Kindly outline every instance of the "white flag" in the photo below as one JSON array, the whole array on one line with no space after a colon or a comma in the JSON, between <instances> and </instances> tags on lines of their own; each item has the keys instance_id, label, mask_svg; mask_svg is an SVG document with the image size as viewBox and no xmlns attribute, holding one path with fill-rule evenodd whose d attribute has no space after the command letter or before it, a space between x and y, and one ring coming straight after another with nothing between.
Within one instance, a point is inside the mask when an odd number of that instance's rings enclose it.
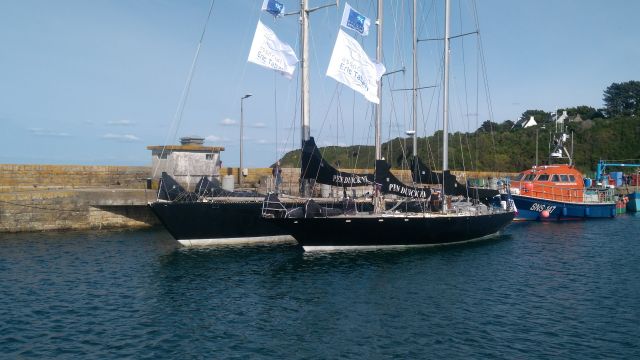
<instances>
[{"instance_id":1,"label":"white flag","mask_svg":"<svg viewBox=\"0 0 640 360\"><path fill-rule=\"evenodd\" d=\"M380 100L377 95L379 80L386 70L383 64L375 63L369 59L367 55L357 41L340 29L337 38L326 75L348 86L354 90L364 95L366 99L374 103L378 104Z\"/></svg>"},{"instance_id":2,"label":"white flag","mask_svg":"<svg viewBox=\"0 0 640 360\"><path fill-rule=\"evenodd\" d=\"M248 59L249 62L252 62L267 68L279 71L288 78L291 78L295 70L295 66L298 60L292 48L287 44L279 40L274 32L259 21L256 30Z\"/></svg>"},{"instance_id":3,"label":"white flag","mask_svg":"<svg viewBox=\"0 0 640 360\"><path fill-rule=\"evenodd\" d=\"M342 18L341 26L354 30L360 33L361 35L366 36L368 35L370 24L370 19L361 14L355 10L346 2Z\"/></svg>"}]
</instances>

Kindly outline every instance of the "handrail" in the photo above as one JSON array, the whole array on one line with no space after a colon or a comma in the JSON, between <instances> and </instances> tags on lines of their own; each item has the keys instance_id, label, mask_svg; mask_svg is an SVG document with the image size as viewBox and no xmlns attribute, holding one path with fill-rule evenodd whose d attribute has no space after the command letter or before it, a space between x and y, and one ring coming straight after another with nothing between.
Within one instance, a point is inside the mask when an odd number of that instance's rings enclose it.
<instances>
[{"instance_id":1,"label":"handrail","mask_svg":"<svg viewBox=\"0 0 640 360\"><path fill-rule=\"evenodd\" d=\"M552 185L546 185L538 183L525 183L521 182L518 188L521 195L542 198L557 201L593 203L611 202L615 200L615 194L613 189L609 188L604 189L594 188L576 188L564 186Z\"/></svg>"}]
</instances>

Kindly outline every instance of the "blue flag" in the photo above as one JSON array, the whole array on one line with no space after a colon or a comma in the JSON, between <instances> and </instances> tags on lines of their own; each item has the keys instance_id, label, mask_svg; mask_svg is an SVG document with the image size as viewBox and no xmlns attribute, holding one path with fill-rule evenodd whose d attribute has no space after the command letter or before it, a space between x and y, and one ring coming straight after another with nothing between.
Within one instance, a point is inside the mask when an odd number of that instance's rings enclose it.
<instances>
[{"instance_id":1,"label":"blue flag","mask_svg":"<svg viewBox=\"0 0 640 360\"><path fill-rule=\"evenodd\" d=\"M284 15L285 8L283 4L275 0L264 0L261 10L266 11L271 14L275 17L280 17Z\"/></svg>"},{"instance_id":2,"label":"blue flag","mask_svg":"<svg viewBox=\"0 0 640 360\"><path fill-rule=\"evenodd\" d=\"M370 24L370 19L361 14L355 10L346 2L341 23L341 26L354 30L364 36L368 35Z\"/></svg>"}]
</instances>

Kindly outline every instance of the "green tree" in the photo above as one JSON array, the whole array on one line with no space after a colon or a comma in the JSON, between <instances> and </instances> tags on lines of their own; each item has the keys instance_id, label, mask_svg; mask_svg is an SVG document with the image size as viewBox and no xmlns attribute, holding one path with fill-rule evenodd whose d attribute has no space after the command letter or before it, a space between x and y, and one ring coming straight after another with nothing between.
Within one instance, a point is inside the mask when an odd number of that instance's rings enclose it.
<instances>
[{"instance_id":1,"label":"green tree","mask_svg":"<svg viewBox=\"0 0 640 360\"><path fill-rule=\"evenodd\" d=\"M599 118L603 118L604 116L601 111L594 108L590 106L584 105L579 106L567 108L558 110L558 114L562 114L562 111L566 110L568 115L571 117L578 115L584 120L591 119Z\"/></svg>"},{"instance_id":2,"label":"green tree","mask_svg":"<svg viewBox=\"0 0 640 360\"><path fill-rule=\"evenodd\" d=\"M606 113L607 117L622 116L632 116L640 114L640 81L627 81L629 82L618 83L614 83L607 88L604 92L604 96L603 100L605 105Z\"/></svg>"},{"instance_id":3,"label":"green tree","mask_svg":"<svg viewBox=\"0 0 640 360\"><path fill-rule=\"evenodd\" d=\"M550 121L551 115L549 112L546 112L542 110L527 110L522 114L520 119L526 121L532 116L533 116L535 120L538 124L542 124Z\"/></svg>"},{"instance_id":4,"label":"green tree","mask_svg":"<svg viewBox=\"0 0 640 360\"><path fill-rule=\"evenodd\" d=\"M483 122L479 129L477 131L485 132L490 133L497 130L499 126L498 124L489 120L485 120L487 121Z\"/></svg>"}]
</instances>

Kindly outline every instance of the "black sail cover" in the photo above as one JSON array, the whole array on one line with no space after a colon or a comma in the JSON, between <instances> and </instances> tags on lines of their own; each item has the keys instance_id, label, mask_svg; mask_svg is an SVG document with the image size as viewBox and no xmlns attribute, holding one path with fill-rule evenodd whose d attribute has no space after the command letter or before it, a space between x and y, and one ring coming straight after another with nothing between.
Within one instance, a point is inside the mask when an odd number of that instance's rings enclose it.
<instances>
[{"instance_id":1,"label":"black sail cover","mask_svg":"<svg viewBox=\"0 0 640 360\"><path fill-rule=\"evenodd\" d=\"M316 145L313 136L310 139L304 142L302 152L301 173L303 179L309 179L314 180L318 183L340 187L355 187L372 185L374 181L374 174L358 174L343 172L337 170L322 158L320 151Z\"/></svg>"},{"instance_id":2,"label":"black sail cover","mask_svg":"<svg viewBox=\"0 0 640 360\"><path fill-rule=\"evenodd\" d=\"M385 194L393 194L406 197L421 199L428 199L431 194L431 190L428 188L419 188L411 186L408 186L395 177L390 171L390 165L384 160L376 160L376 183L381 186L381 192Z\"/></svg>"},{"instance_id":3,"label":"black sail cover","mask_svg":"<svg viewBox=\"0 0 640 360\"><path fill-rule=\"evenodd\" d=\"M456 176L450 173L450 171L444 171L444 182L443 180L443 172L434 172L417 157L411 159L411 168L413 181L422 184L444 184L445 193L449 195L471 197L479 200L484 203L489 203L492 198L499 194L498 190L471 187L468 190L465 185L458 183Z\"/></svg>"},{"instance_id":4,"label":"black sail cover","mask_svg":"<svg viewBox=\"0 0 640 360\"><path fill-rule=\"evenodd\" d=\"M173 201L192 201L196 199L197 195L184 189L178 182L165 172L162 172L159 184L158 193L158 199L162 200Z\"/></svg>"}]
</instances>

